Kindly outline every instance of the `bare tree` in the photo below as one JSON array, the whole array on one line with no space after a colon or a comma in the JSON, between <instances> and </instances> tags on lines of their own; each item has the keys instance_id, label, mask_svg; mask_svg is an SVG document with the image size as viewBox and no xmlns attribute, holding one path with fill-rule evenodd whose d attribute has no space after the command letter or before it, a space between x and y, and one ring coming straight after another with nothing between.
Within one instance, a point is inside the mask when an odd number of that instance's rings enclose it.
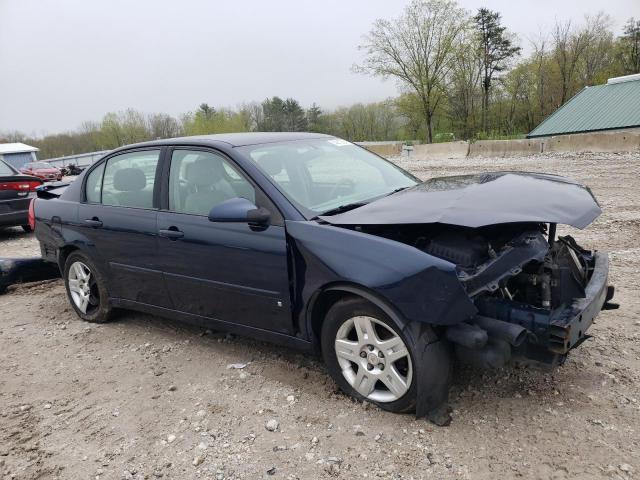
<instances>
[{"instance_id":1,"label":"bare tree","mask_svg":"<svg viewBox=\"0 0 640 480\"><path fill-rule=\"evenodd\" d=\"M540 118L544 118L547 113L546 103L547 97L547 86L550 82L549 76L549 72L547 67L548 63L548 54L546 50L548 40L546 36L540 34L539 39L532 41L533 52L531 58L533 70L533 74L535 78L535 87L539 110Z\"/></svg>"},{"instance_id":2,"label":"bare tree","mask_svg":"<svg viewBox=\"0 0 640 480\"><path fill-rule=\"evenodd\" d=\"M620 47L619 59L625 72L631 74L640 73L640 20L635 20L634 18L630 18L625 26L624 33L619 39Z\"/></svg>"},{"instance_id":3,"label":"bare tree","mask_svg":"<svg viewBox=\"0 0 640 480\"><path fill-rule=\"evenodd\" d=\"M444 95L445 84L454 62L454 52L462 34L469 27L468 13L453 1L447 0L412 0L400 17L391 21L382 19L378 19L360 47L367 53L363 64L354 68L357 71L387 78L392 77L415 92L419 99L427 127L427 139L430 144L433 140L433 116Z\"/></svg>"},{"instance_id":4,"label":"bare tree","mask_svg":"<svg viewBox=\"0 0 640 480\"><path fill-rule=\"evenodd\" d=\"M476 108L478 103L480 82L482 75L482 60L478 54L479 48L477 36L470 31L464 33L460 45L456 49L453 66L450 77L449 87L447 91L449 110L450 115L461 131L463 138L469 138L473 135L476 125Z\"/></svg>"},{"instance_id":5,"label":"bare tree","mask_svg":"<svg viewBox=\"0 0 640 480\"><path fill-rule=\"evenodd\" d=\"M564 23L556 22L552 34L554 42L554 58L556 62L560 73L561 81L561 92L560 105L564 104L568 97L573 93L574 83L578 66L588 45L588 36L584 30L575 32L571 25L571 21Z\"/></svg>"},{"instance_id":6,"label":"bare tree","mask_svg":"<svg viewBox=\"0 0 640 480\"><path fill-rule=\"evenodd\" d=\"M612 63L613 41L613 34L611 30L612 21L611 17L603 12L599 12L596 16L585 16L586 23L583 34L586 38L586 45L583 55L581 72L582 76L582 84L587 85L596 83L600 79L596 78L598 72L605 70Z\"/></svg>"},{"instance_id":7,"label":"bare tree","mask_svg":"<svg viewBox=\"0 0 640 480\"><path fill-rule=\"evenodd\" d=\"M154 139L170 138L178 136L183 132L177 119L167 114L161 113L148 115L148 121L151 138Z\"/></svg>"}]
</instances>

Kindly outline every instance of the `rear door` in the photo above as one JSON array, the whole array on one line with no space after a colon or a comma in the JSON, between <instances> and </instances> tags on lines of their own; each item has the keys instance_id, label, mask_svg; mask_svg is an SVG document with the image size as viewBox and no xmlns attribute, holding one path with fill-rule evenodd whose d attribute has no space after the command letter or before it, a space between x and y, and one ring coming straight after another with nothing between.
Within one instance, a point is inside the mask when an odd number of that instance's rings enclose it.
<instances>
[{"instance_id":1,"label":"rear door","mask_svg":"<svg viewBox=\"0 0 640 480\"><path fill-rule=\"evenodd\" d=\"M161 148L152 148L125 152L112 156L88 173L85 185L85 201L79 205L79 222L82 232L92 242L96 254L109 271L109 283L112 297L153 305L166 307L170 306L157 263L157 224L158 198L156 177L159 171Z\"/></svg>"},{"instance_id":2,"label":"rear door","mask_svg":"<svg viewBox=\"0 0 640 480\"><path fill-rule=\"evenodd\" d=\"M158 213L159 255L170 297L177 310L209 318L285 333L291 333L291 319L286 240L283 220L276 208L230 159L214 150L176 148L168 156L170 163L164 209ZM266 228L254 228L245 223L214 223L208 220L208 212L217 204L236 197L246 198L255 204L266 208L272 213L272 223Z\"/></svg>"}]
</instances>

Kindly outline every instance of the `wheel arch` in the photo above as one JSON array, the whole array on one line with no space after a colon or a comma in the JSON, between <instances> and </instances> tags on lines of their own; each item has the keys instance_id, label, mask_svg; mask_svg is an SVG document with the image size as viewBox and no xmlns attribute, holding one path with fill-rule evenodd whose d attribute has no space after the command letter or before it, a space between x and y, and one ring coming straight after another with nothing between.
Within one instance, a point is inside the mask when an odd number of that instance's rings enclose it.
<instances>
[{"instance_id":1,"label":"wheel arch","mask_svg":"<svg viewBox=\"0 0 640 480\"><path fill-rule=\"evenodd\" d=\"M306 327L315 350L320 352L322 348L320 338L320 334L325 317L330 308L337 302L350 297L359 297L366 300L381 310L392 319L405 334L411 335L411 331L406 328L409 323L396 308L383 297L365 286L347 282L336 282L324 286L315 292L308 303L306 318Z\"/></svg>"},{"instance_id":2,"label":"wheel arch","mask_svg":"<svg viewBox=\"0 0 640 480\"><path fill-rule=\"evenodd\" d=\"M78 245L69 244L62 247L58 250L58 264L61 272L63 274L66 260L74 251L82 250Z\"/></svg>"}]
</instances>

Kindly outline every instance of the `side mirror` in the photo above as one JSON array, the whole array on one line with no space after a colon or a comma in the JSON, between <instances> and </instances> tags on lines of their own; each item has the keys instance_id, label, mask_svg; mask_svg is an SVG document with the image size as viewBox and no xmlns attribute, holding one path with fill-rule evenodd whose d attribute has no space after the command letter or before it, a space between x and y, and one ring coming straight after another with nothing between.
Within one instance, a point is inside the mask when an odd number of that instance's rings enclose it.
<instances>
[{"instance_id":1,"label":"side mirror","mask_svg":"<svg viewBox=\"0 0 640 480\"><path fill-rule=\"evenodd\" d=\"M263 208L259 208L250 201L244 198L232 198L221 203L212 208L208 217L209 221L214 222L224 222L245 223L256 226L263 226L268 225L270 218L270 212Z\"/></svg>"}]
</instances>

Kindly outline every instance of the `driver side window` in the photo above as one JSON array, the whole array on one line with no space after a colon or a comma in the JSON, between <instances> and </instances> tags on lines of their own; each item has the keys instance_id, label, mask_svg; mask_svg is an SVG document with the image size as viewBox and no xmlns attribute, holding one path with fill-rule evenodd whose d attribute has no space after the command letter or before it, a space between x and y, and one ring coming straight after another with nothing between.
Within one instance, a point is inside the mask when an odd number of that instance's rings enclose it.
<instances>
[{"instance_id":1,"label":"driver side window","mask_svg":"<svg viewBox=\"0 0 640 480\"><path fill-rule=\"evenodd\" d=\"M169 208L172 212L207 216L213 207L229 199L239 197L246 198L255 204L255 189L234 166L221 156L211 152L195 150L175 150L172 154L169 178Z\"/></svg>"}]
</instances>

